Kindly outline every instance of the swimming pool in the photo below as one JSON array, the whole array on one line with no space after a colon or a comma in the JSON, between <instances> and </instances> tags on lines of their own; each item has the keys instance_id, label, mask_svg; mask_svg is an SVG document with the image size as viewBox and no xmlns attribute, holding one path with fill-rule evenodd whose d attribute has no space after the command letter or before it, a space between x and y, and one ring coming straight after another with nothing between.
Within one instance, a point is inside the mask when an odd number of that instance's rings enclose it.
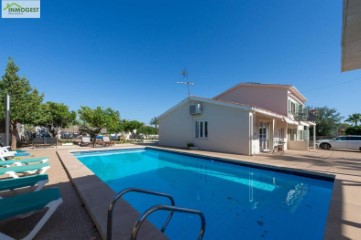
<instances>
[{"instance_id":1,"label":"swimming pool","mask_svg":"<svg viewBox=\"0 0 361 240\"><path fill-rule=\"evenodd\" d=\"M127 150L88 152L77 152L73 154L102 180L116 192L129 187L135 187L168 193L174 196L177 206L198 209L204 212L207 222L207 226L204 239L322 239L332 191L333 180L323 177L313 178L271 170L251 167L217 161L210 159L150 149ZM171 239L196 239L199 228L199 218L187 215L175 214L165 233ZM124 198L141 213L152 205L169 202L159 198L134 194L129 194ZM164 223L165 214L154 214L149 219L152 223L159 227Z\"/></svg>"}]
</instances>

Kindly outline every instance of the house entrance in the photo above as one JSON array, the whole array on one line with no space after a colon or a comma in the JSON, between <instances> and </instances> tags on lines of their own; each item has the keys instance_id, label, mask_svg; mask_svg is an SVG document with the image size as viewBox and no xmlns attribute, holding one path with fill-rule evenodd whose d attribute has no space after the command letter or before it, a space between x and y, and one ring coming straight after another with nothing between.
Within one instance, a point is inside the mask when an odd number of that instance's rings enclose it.
<instances>
[{"instance_id":1,"label":"house entrance","mask_svg":"<svg viewBox=\"0 0 361 240\"><path fill-rule=\"evenodd\" d=\"M259 133L259 137L260 149L261 151L270 149L269 148L269 123L264 122L260 122Z\"/></svg>"}]
</instances>

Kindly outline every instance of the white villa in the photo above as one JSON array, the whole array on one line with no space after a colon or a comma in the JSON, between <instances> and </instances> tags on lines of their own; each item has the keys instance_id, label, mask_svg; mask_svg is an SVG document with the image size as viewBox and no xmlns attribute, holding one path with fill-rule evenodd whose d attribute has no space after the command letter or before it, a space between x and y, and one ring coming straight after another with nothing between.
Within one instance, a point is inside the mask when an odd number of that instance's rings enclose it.
<instances>
[{"instance_id":1,"label":"white villa","mask_svg":"<svg viewBox=\"0 0 361 240\"><path fill-rule=\"evenodd\" d=\"M200 149L205 150L250 155L272 150L275 145L282 143L285 149L307 150L309 146L309 127L317 125L313 122L307 121L308 111L305 107L306 98L292 85L249 83L241 83L211 99L198 97L188 97L164 113L159 118L159 144L164 146L185 147L191 143ZM315 126L313 135L315 139Z\"/></svg>"}]
</instances>

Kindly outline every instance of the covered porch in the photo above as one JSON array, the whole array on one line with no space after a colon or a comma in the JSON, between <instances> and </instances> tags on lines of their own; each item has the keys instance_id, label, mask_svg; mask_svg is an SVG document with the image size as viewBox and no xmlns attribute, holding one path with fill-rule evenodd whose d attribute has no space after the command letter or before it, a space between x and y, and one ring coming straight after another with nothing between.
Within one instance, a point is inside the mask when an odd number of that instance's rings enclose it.
<instances>
[{"instance_id":1,"label":"covered porch","mask_svg":"<svg viewBox=\"0 0 361 240\"><path fill-rule=\"evenodd\" d=\"M269 152L273 150L276 146L282 145L284 150L308 150L310 143L310 127L313 126L313 138L315 138L315 134L316 124L312 122L304 121L296 121L284 116L279 115L275 114L261 113L254 113L253 116L253 137L251 145L252 149L251 155L260 153L261 152Z\"/></svg>"}]
</instances>

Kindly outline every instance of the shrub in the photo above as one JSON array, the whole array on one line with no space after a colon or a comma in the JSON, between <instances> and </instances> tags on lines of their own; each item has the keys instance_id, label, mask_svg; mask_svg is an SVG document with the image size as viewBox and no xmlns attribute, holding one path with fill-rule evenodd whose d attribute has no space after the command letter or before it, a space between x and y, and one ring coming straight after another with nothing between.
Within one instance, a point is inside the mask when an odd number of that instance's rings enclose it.
<instances>
[{"instance_id":1,"label":"shrub","mask_svg":"<svg viewBox=\"0 0 361 240\"><path fill-rule=\"evenodd\" d=\"M351 126L353 127L348 127L345 131L346 134L349 135L361 135L361 126Z\"/></svg>"}]
</instances>

